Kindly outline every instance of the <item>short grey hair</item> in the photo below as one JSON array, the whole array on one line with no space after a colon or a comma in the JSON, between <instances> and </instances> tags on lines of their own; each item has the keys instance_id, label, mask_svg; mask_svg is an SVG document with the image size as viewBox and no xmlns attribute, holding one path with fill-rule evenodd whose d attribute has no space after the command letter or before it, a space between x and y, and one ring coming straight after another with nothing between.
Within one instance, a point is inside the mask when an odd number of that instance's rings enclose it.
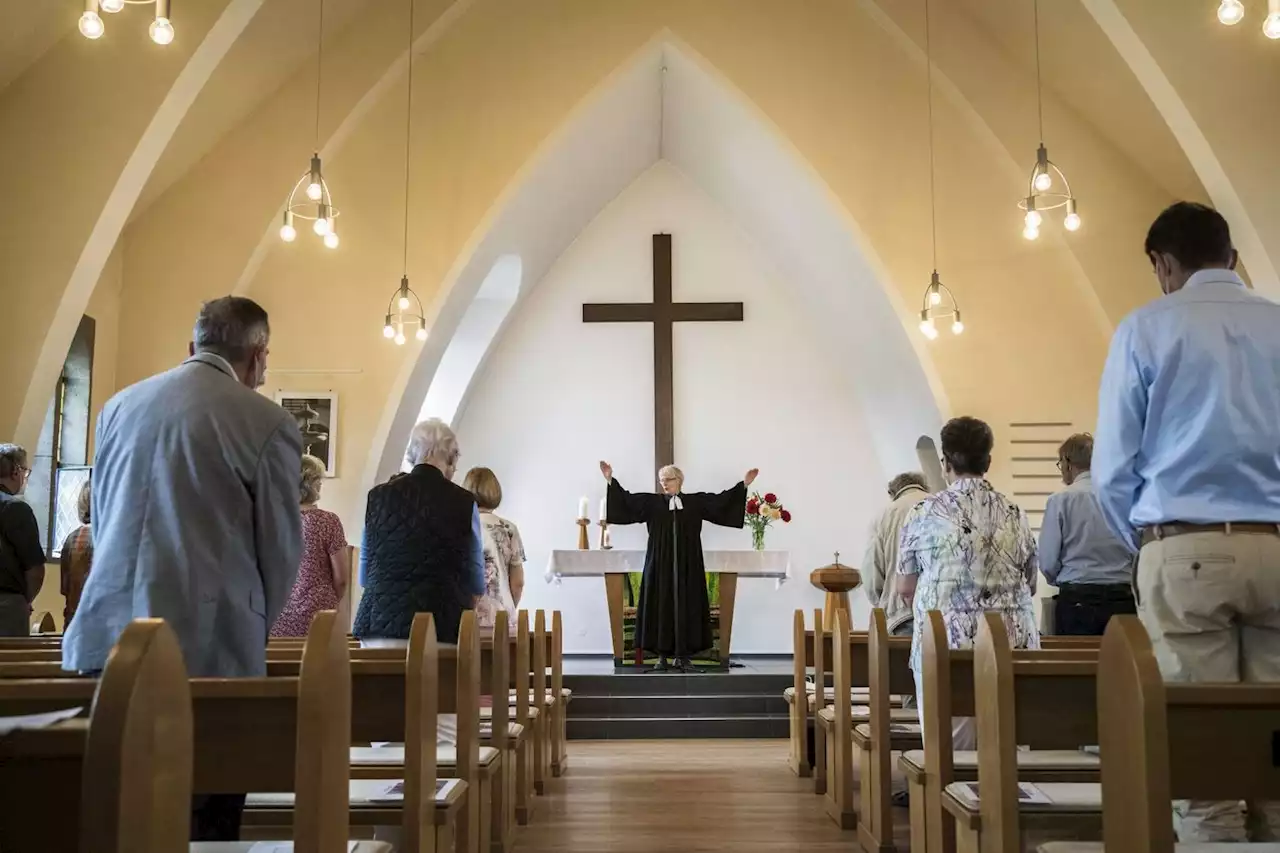
<instances>
[{"instance_id":1,"label":"short grey hair","mask_svg":"<svg viewBox=\"0 0 1280 853\"><path fill-rule=\"evenodd\" d=\"M911 487L918 487L927 492L928 488L927 481L923 473L914 471L901 473L890 480L887 487L887 491L891 498L895 498L903 491Z\"/></svg>"},{"instance_id":2,"label":"short grey hair","mask_svg":"<svg viewBox=\"0 0 1280 853\"><path fill-rule=\"evenodd\" d=\"M244 297L227 296L204 303L198 316L193 331L193 342L196 352L209 352L219 355L232 364L242 364L249 359L254 349L268 343L270 330L267 312L253 300Z\"/></svg>"},{"instance_id":3,"label":"short grey hair","mask_svg":"<svg viewBox=\"0 0 1280 853\"><path fill-rule=\"evenodd\" d=\"M673 465L666 465L659 469L658 474L659 481L665 478L672 478L677 479L683 482L685 478L681 469Z\"/></svg>"},{"instance_id":4,"label":"short grey hair","mask_svg":"<svg viewBox=\"0 0 1280 853\"><path fill-rule=\"evenodd\" d=\"M1059 457L1062 462L1069 464L1081 471L1090 471L1094 440L1090 433L1079 433L1071 436L1063 442L1059 449Z\"/></svg>"},{"instance_id":5,"label":"short grey hair","mask_svg":"<svg viewBox=\"0 0 1280 853\"><path fill-rule=\"evenodd\" d=\"M305 504L313 504L319 500L322 483L326 470L324 462L315 456L305 453L301 458L300 503Z\"/></svg>"},{"instance_id":6,"label":"short grey hair","mask_svg":"<svg viewBox=\"0 0 1280 853\"><path fill-rule=\"evenodd\" d=\"M450 426L439 418L431 418L415 425L411 433L405 457L409 465L415 466L431 459L437 459L451 463L456 461L459 451L456 435Z\"/></svg>"},{"instance_id":7,"label":"short grey hair","mask_svg":"<svg viewBox=\"0 0 1280 853\"><path fill-rule=\"evenodd\" d=\"M19 471L26 468L28 463L28 454L24 447L10 443L2 443L0 447L0 479L7 479L17 476Z\"/></svg>"}]
</instances>

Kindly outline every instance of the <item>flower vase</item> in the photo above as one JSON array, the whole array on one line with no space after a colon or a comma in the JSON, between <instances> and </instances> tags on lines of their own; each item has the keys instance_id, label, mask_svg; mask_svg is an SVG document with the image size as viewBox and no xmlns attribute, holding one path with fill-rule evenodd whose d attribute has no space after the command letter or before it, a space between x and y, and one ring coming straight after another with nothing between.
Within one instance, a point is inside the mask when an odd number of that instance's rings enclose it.
<instances>
[{"instance_id":1,"label":"flower vase","mask_svg":"<svg viewBox=\"0 0 1280 853\"><path fill-rule=\"evenodd\" d=\"M754 550L763 552L765 544L765 528L762 526L752 528L752 545Z\"/></svg>"}]
</instances>

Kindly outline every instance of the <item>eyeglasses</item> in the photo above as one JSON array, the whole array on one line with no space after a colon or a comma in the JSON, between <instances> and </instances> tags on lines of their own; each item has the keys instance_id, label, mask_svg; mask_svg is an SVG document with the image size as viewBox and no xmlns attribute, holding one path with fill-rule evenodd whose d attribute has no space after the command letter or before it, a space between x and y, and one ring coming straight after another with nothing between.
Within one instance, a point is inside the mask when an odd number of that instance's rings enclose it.
<instances>
[{"instance_id":1,"label":"eyeglasses","mask_svg":"<svg viewBox=\"0 0 1280 853\"><path fill-rule=\"evenodd\" d=\"M1056 467L1059 472L1063 472L1065 461L1059 458L1056 463Z\"/></svg>"}]
</instances>

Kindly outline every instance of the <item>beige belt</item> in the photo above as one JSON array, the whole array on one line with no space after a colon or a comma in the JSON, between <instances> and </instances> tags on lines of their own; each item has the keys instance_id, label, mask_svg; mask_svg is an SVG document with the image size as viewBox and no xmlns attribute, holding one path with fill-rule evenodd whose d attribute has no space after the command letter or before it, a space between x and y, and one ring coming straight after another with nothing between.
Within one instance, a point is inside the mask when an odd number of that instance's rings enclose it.
<instances>
[{"instance_id":1,"label":"beige belt","mask_svg":"<svg viewBox=\"0 0 1280 853\"><path fill-rule=\"evenodd\" d=\"M1233 522L1214 524L1190 524L1179 522L1172 522L1144 528L1140 531L1140 541L1143 546L1162 539L1196 533L1211 532L1231 534L1280 535L1280 523Z\"/></svg>"}]
</instances>

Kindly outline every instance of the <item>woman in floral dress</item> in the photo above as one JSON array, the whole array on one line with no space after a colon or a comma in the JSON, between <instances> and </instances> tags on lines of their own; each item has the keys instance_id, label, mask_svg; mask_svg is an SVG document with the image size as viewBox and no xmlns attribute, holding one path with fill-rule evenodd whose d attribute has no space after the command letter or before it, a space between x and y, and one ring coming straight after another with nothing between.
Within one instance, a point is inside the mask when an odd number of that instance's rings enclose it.
<instances>
[{"instance_id":1,"label":"woman in floral dress","mask_svg":"<svg viewBox=\"0 0 1280 853\"><path fill-rule=\"evenodd\" d=\"M308 633L314 614L324 610L338 610L345 594L350 572L350 559L346 537L340 520L336 514L317 507L325 470L324 462L313 456L302 455L300 496L303 537L303 549L298 575L285 606L270 632L271 637L304 637Z\"/></svg>"},{"instance_id":2,"label":"woman in floral dress","mask_svg":"<svg viewBox=\"0 0 1280 853\"><path fill-rule=\"evenodd\" d=\"M943 466L951 485L916 505L904 525L899 550L898 589L905 598L912 599L915 620L910 662L920 697L922 677L922 638L929 610L940 610L947 631L950 648L972 648L983 612L1000 612L1013 648L1039 648L1039 635L1034 616L1033 597L1038 573L1037 550L1025 512L986 481L994 440L992 430L985 422L968 416L949 420L941 432ZM956 749L973 749L976 739L972 718L956 719L953 724Z\"/></svg>"},{"instance_id":3,"label":"woman in floral dress","mask_svg":"<svg viewBox=\"0 0 1280 853\"><path fill-rule=\"evenodd\" d=\"M496 475L488 468L478 467L468 471L463 484L476 498L483 530L486 590L475 607L479 627L492 628L498 610L505 610L509 616L509 623L514 631L518 606L523 592L525 555L519 532L514 523L495 514L502 499L502 491Z\"/></svg>"}]
</instances>

